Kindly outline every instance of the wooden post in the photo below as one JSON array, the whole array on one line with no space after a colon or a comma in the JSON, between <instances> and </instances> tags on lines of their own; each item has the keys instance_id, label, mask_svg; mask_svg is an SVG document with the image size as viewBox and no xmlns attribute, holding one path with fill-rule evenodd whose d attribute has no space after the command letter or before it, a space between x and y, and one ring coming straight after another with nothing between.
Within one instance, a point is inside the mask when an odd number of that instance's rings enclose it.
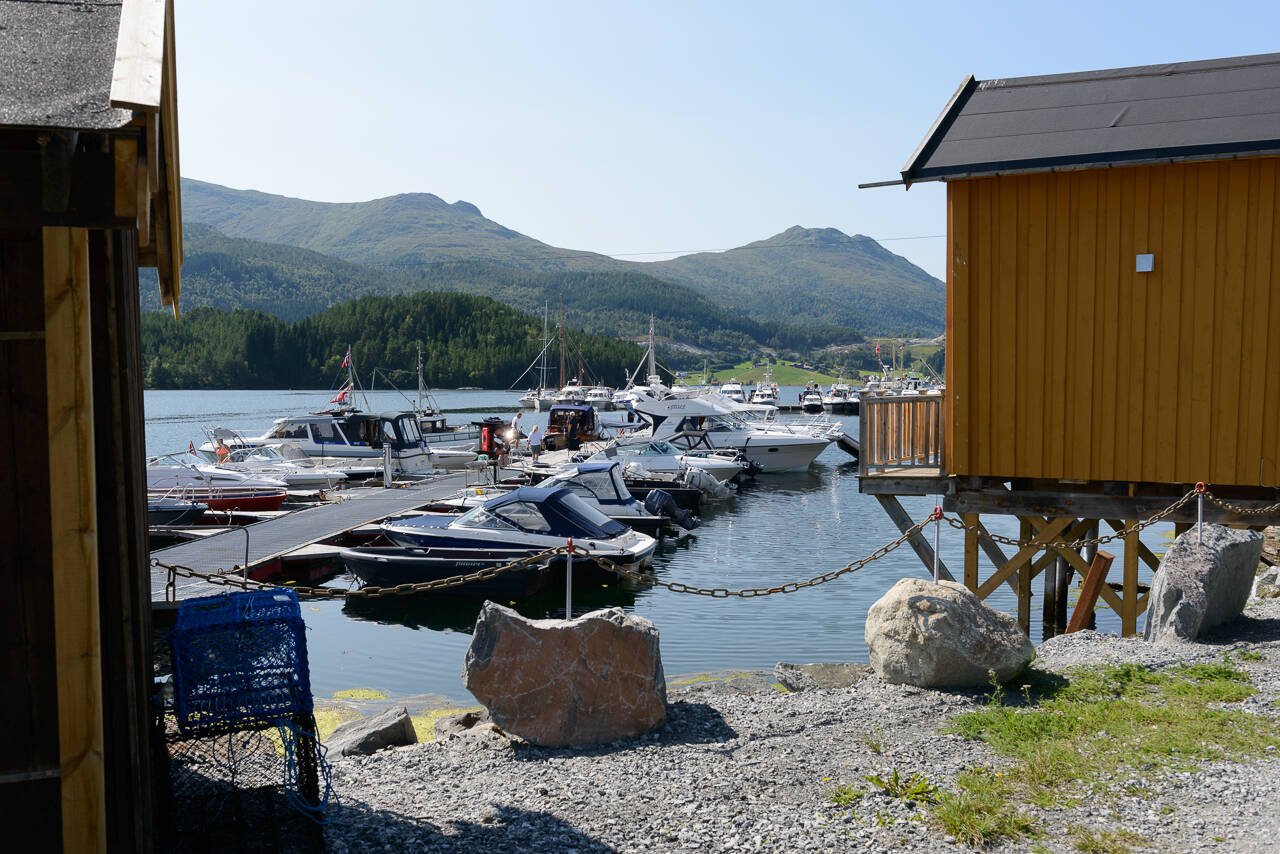
<instances>
[{"instance_id":1,"label":"wooden post","mask_svg":"<svg viewBox=\"0 0 1280 854\"><path fill-rule=\"evenodd\" d=\"M58 711L61 769L63 851L105 851L106 839L103 714L100 647L90 315L88 237L86 229L51 227L42 229L46 336L46 377L48 392L50 501Z\"/></svg>"},{"instance_id":2,"label":"wooden post","mask_svg":"<svg viewBox=\"0 0 1280 854\"><path fill-rule=\"evenodd\" d=\"M1043 583L1044 587L1042 611L1042 638L1047 640L1060 632L1057 620L1059 598L1065 599L1067 592L1059 587L1059 565L1065 561L1059 556L1043 573Z\"/></svg>"},{"instance_id":3,"label":"wooden post","mask_svg":"<svg viewBox=\"0 0 1280 854\"><path fill-rule=\"evenodd\" d=\"M966 529L965 536L964 569L964 585L976 594L979 586L978 576L978 545L979 535ZM967 514L963 517L967 526L976 527L979 523L979 514Z\"/></svg>"},{"instance_id":4,"label":"wooden post","mask_svg":"<svg viewBox=\"0 0 1280 854\"><path fill-rule=\"evenodd\" d=\"M1030 636L1030 620L1032 589L1031 590L1032 574L1031 560L1028 558L1021 566L1019 570L1018 603L1018 622L1025 635ZM1020 539L1024 542L1031 539L1032 535L1031 523L1025 519L1020 519Z\"/></svg>"},{"instance_id":5,"label":"wooden post","mask_svg":"<svg viewBox=\"0 0 1280 854\"><path fill-rule=\"evenodd\" d=\"M1069 591L1073 570L1068 560L1059 556L1052 570L1057 576L1057 586L1059 593L1054 621L1055 625L1055 633L1064 633L1068 622Z\"/></svg>"},{"instance_id":6,"label":"wooden post","mask_svg":"<svg viewBox=\"0 0 1280 854\"><path fill-rule=\"evenodd\" d=\"M1138 532L1133 522L1126 527L1122 590L1122 611L1121 616L1122 630L1121 634L1125 637L1137 635L1138 566L1141 549Z\"/></svg>"},{"instance_id":7,"label":"wooden post","mask_svg":"<svg viewBox=\"0 0 1280 854\"><path fill-rule=\"evenodd\" d=\"M1066 633L1072 633L1084 628L1093 612L1099 595L1104 584L1110 567L1114 559L1114 555L1098 549L1083 582L1080 598L1067 626Z\"/></svg>"}]
</instances>

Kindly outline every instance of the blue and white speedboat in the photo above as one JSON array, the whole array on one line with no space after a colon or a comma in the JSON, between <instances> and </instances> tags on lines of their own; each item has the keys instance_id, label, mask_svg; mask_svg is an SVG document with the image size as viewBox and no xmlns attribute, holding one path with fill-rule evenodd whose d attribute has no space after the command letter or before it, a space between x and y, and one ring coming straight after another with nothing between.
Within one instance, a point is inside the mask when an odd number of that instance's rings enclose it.
<instances>
[{"instance_id":1,"label":"blue and white speedboat","mask_svg":"<svg viewBox=\"0 0 1280 854\"><path fill-rule=\"evenodd\" d=\"M528 555L563 546L571 537L575 546L624 565L635 566L650 562L656 546L656 540L612 519L589 505L567 488L520 487L456 517L431 514L383 523L380 528L384 536L403 547L467 549L472 552L488 550L501 557L495 563L508 562L514 552L521 550Z\"/></svg>"}]
</instances>

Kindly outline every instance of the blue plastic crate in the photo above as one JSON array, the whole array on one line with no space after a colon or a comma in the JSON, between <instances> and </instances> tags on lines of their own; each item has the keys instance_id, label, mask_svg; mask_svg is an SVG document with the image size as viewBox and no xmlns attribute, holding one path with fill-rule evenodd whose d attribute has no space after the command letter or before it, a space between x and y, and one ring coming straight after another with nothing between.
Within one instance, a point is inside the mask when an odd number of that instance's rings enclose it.
<instances>
[{"instance_id":1,"label":"blue plastic crate","mask_svg":"<svg viewBox=\"0 0 1280 854\"><path fill-rule=\"evenodd\" d=\"M233 730L252 723L262 723L300 713L310 714L313 708L305 639L305 627L296 595L287 589L271 589L197 598L182 603L170 638L172 649L175 711L179 732L186 736Z\"/></svg>"}]
</instances>

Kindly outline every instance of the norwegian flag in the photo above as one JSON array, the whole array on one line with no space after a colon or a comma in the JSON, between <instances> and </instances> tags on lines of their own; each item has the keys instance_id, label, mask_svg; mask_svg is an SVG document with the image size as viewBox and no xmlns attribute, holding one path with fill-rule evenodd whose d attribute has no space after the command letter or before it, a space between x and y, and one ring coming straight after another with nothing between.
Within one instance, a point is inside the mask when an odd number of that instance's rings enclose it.
<instances>
[{"instance_id":1,"label":"norwegian flag","mask_svg":"<svg viewBox=\"0 0 1280 854\"><path fill-rule=\"evenodd\" d=\"M877 343L875 347L875 354L878 356L880 353L880 345Z\"/></svg>"},{"instance_id":2,"label":"norwegian flag","mask_svg":"<svg viewBox=\"0 0 1280 854\"><path fill-rule=\"evenodd\" d=\"M345 368L349 367L351 363L351 349L349 346L348 349L340 367Z\"/></svg>"},{"instance_id":3,"label":"norwegian flag","mask_svg":"<svg viewBox=\"0 0 1280 854\"><path fill-rule=\"evenodd\" d=\"M349 385L344 385L335 397L331 398L330 403L345 403L351 388Z\"/></svg>"}]
</instances>

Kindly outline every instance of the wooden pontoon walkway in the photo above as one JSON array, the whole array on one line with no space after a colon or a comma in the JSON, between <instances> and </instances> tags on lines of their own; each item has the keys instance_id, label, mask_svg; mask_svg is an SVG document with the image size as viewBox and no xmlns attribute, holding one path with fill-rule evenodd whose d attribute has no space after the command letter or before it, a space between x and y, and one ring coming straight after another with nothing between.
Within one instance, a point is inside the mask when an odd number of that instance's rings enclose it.
<instances>
[{"instance_id":1,"label":"wooden pontoon walkway","mask_svg":"<svg viewBox=\"0 0 1280 854\"><path fill-rule=\"evenodd\" d=\"M392 515L408 511L455 492L467 485L465 476L459 473L444 476L417 486L387 489L381 488L359 489L344 493L344 500L287 514L273 519L242 527L230 527L218 534L151 552L151 557L165 564L184 566L203 573L210 573L245 565L247 539L248 569L305 546L323 541L349 530ZM226 592L228 588L189 578L178 578L175 590L175 600ZM176 606L166 601L167 570L155 566L151 571L151 596L153 607Z\"/></svg>"}]
</instances>

